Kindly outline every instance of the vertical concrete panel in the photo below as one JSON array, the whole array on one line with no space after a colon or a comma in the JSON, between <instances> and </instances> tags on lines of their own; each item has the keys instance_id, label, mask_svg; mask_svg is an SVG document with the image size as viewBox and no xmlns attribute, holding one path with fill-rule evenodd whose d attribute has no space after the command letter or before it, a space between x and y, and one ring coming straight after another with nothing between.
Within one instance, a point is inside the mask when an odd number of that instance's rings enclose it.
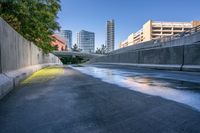
<instances>
[{"instance_id":1,"label":"vertical concrete panel","mask_svg":"<svg viewBox=\"0 0 200 133\"><path fill-rule=\"evenodd\" d=\"M50 56L52 57L46 56L42 53L44 52L42 50L32 43L31 43L24 38L18 33L10 26L3 20L0 17L0 72L7 72L9 71L18 69L32 65L42 64L46 62L55 62L55 63L59 61L59 59L53 55ZM44 55L45 57L46 58L44 61Z\"/></svg>"},{"instance_id":2,"label":"vertical concrete panel","mask_svg":"<svg viewBox=\"0 0 200 133\"><path fill-rule=\"evenodd\" d=\"M128 53L131 55L129 55L130 59L130 63L134 63L135 64L139 63L138 59L139 53L138 51L136 51Z\"/></svg>"},{"instance_id":3,"label":"vertical concrete panel","mask_svg":"<svg viewBox=\"0 0 200 133\"><path fill-rule=\"evenodd\" d=\"M131 53L128 52L120 54L121 55L120 58L120 62L123 63L130 63L131 62L131 58L130 57L129 58L130 54Z\"/></svg>"},{"instance_id":4,"label":"vertical concrete panel","mask_svg":"<svg viewBox=\"0 0 200 133\"><path fill-rule=\"evenodd\" d=\"M22 67L28 66L28 54L26 53L30 52L28 50L28 42L27 44L26 40L23 39L22 50L26 50L23 52L21 52L22 56L21 59L23 60L21 64L21 68ZM21 51L21 50L20 49L20 51Z\"/></svg>"},{"instance_id":5,"label":"vertical concrete panel","mask_svg":"<svg viewBox=\"0 0 200 133\"><path fill-rule=\"evenodd\" d=\"M184 48L184 65L200 65L200 43L195 43L197 44L189 45L185 45Z\"/></svg>"},{"instance_id":6,"label":"vertical concrete panel","mask_svg":"<svg viewBox=\"0 0 200 133\"><path fill-rule=\"evenodd\" d=\"M129 52L123 52L125 53L121 53L120 56L120 62L123 63L130 63L131 60L129 56Z\"/></svg>"},{"instance_id":7,"label":"vertical concrete panel","mask_svg":"<svg viewBox=\"0 0 200 133\"><path fill-rule=\"evenodd\" d=\"M107 55L106 57L102 57L102 59L100 56L99 61L100 62L101 62L105 61L106 63Z\"/></svg>"},{"instance_id":8,"label":"vertical concrete panel","mask_svg":"<svg viewBox=\"0 0 200 133\"><path fill-rule=\"evenodd\" d=\"M31 45L31 52L32 50L31 55L31 60L32 64L31 62L32 65L40 64L42 62L41 59L41 55L39 49L38 50L37 46L35 46L32 42Z\"/></svg>"},{"instance_id":9,"label":"vertical concrete panel","mask_svg":"<svg viewBox=\"0 0 200 133\"><path fill-rule=\"evenodd\" d=\"M42 50L38 48L39 54L39 64L43 64L44 63L43 58L44 54Z\"/></svg>"},{"instance_id":10,"label":"vertical concrete panel","mask_svg":"<svg viewBox=\"0 0 200 133\"><path fill-rule=\"evenodd\" d=\"M162 48L146 50L140 51L140 56L139 54L140 61L138 61L142 64L162 64L175 65L179 65L177 64L181 65L183 61L183 47L181 46L175 46L177 47L172 47Z\"/></svg>"},{"instance_id":11,"label":"vertical concrete panel","mask_svg":"<svg viewBox=\"0 0 200 133\"><path fill-rule=\"evenodd\" d=\"M34 53L34 46L32 42L30 44L30 48L32 52L31 53L31 65L35 65L35 58L34 58L36 54L37 56L37 53Z\"/></svg>"},{"instance_id":12,"label":"vertical concrete panel","mask_svg":"<svg viewBox=\"0 0 200 133\"><path fill-rule=\"evenodd\" d=\"M123 53L120 53L119 56L119 62L121 63L125 62L122 60L124 59L123 55L124 57Z\"/></svg>"},{"instance_id":13,"label":"vertical concrete panel","mask_svg":"<svg viewBox=\"0 0 200 133\"><path fill-rule=\"evenodd\" d=\"M13 50L12 46L12 42L16 41L15 40L14 33L13 35L12 30L9 30L6 26L6 24L3 20L3 33L0 34L4 37L2 37L3 40L2 41L1 50L2 48L1 52L2 50L1 56L2 54L2 68L3 72L6 72L8 70L13 70L11 69L15 67L16 66L12 66L11 63L12 62L14 62L14 59L10 57L15 56L16 58L16 56Z\"/></svg>"},{"instance_id":14,"label":"vertical concrete panel","mask_svg":"<svg viewBox=\"0 0 200 133\"><path fill-rule=\"evenodd\" d=\"M13 33L15 32L13 30L12 33L14 37L15 38L10 38L11 41L12 39L12 44L10 50L13 54L12 54L6 55L9 57L10 57L10 64L11 62L11 64L8 65L10 66L14 66L10 69L13 70L20 68L20 62L21 64L20 56L20 52L21 46L19 45L23 42L22 41L17 35L18 34ZM12 57L9 56L13 55L12 56L14 57Z\"/></svg>"},{"instance_id":15,"label":"vertical concrete panel","mask_svg":"<svg viewBox=\"0 0 200 133\"><path fill-rule=\"evenodd\" d=\"M28 53L28 64L30 67L31 63L31 45L29 41L28 43L28 49L27 47L28 51L27 55Z\"/></svg>"},{"instance_id":16,"label":"vertical concrete panel","mask_svg":"<svg viewBox=\"0 0 200 133\"><path fill-rule=\"evenodd\" d=\"M116 54L114 55L113 56L113 62L115 63L119 62L119 56L120 55Z\"/></svg>"},{"instance_id":17,"label":"vertical concrete panel","mask_svg":"<svg viewBox=\"0 0 200 133\"><path fill-rule=\"evenodd\" d=\"M113 63L114 59L114 55L110 55L110 57L109 62Z\"/></svg>"},{"instance_id":18,"label":"vertical concrete panel","mask_svg":"<svg viewBox=\"0 0 200 133\"><path fill-rule=\"evenodd\" d=\"M17 69L21 68L21 67L23 64L23 51L22 53L23 47L23 43L24 43L23 39L19 36L17 37L15 37L19 40L15 42L17 43L15 43L17 47L16 46L17 50L16 53L17 51L16 55L17 54L16 58L17 56L17 63L16 61L17 67L16 66Z\"/></svg>"},{"instance_id":19,"label":"vertical concrete panel","mask_svg":"<svg viewBox=\"0 0 200 133\"><path fill-rule=\"evenodd\" d=\"M52 56L49 54L43 54L43 62L46 63L50 63L52 59Z\"/></svg>"},{"instance_id":20,"label":"vertical concrete panel","mask_svg":"<svg viewBox=\"0 0 200 133\"><path fill-rule=\"evenodd\" d=\"M112 55L109 55L108 58L107 62L111 62L112 60Z\"/></svg>"},{"instance_id":21,"label":"vertical concrete panel","mask_svg":"<svg viewBox=\"0 0 200 133\"><path fill-rule=\"evenodd\" d=\"M1 53L2 48L1 48L3 44L2 45L3 41L2 43L3 39L3 34L2 36L3 32L3 24L1 22L1 17L0 19L0 73L2 73L2 53L1 55L2 51Z\"/></svg>"}]
</instances>

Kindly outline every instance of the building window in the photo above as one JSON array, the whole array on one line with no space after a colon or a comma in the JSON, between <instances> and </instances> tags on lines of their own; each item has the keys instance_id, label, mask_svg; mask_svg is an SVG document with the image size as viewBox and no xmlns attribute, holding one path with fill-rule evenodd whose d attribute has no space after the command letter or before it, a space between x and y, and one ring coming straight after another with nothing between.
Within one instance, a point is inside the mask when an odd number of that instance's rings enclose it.
<instances>
[{"instance_id":1,"label":"building window","mask_svg":"<svg viewBox=\"0 0 200 133\"><path fill-rule=\"evenodd\" d=\"M178 34L182 32L174 32L174 34Z\"/></svg>"},{"instance_id":2,"label":"building window","mask_svg":"<svg viewBox=\"0 0 200 133\"><path fill-rule=\"evenodd\" d=\"M151 33L156 34L161 34L161 32L152 31L154 32Z\"/></svg>"},{"instance_id":3,"label":"building window","mask_svg":"<svg viewBox=\"0 0 200 133\"><path fill-rule=\"evenodd\" d=\"M173 28L173 30L182 30L182 28Z\"/></svg>"},{"instance_id":4,"label":"building window","mask_svg":"<svg viewBox=\"0 0 200 133\"><path fill-rule=\"evenodd\" d=\"M158 36L153 35L152 38L155 39L160 37Z\"/></svg>"},{"instance_id":5,"label":"building window","mask_svg":"<svg viewBox=\"0 0 200 133\"><path fill-rule=\"evenodd\" d=\"M167 27L163 27L163 30L171 30L173 28Z\"/></svg>"},{"instance_id":6,"label":"building window","mask_svg":"<svg viewBox=\"0 0 200 133\"><path fill-rule=\"evenodd\" d=\"M163 32L163 34L171 34L171 32Z\"/></svg>"},{"instance_id":7,"label":"building window","mask_svg":"<svg viewBox=\"0 0 200 133\"><path fill-rule=\"evenodd\" d=\"M191 28L184 28L184 30L191 30Z\"/></svg>"},{"instance_id":8,"label":"building window","mask_svg":"<svg viewBox=\"0 0 200 133\"><path fill-rule=\"evenodd\" d=\"M161 30L161 27L152 27L152 30Z\"/></svg>"}]
</instances>

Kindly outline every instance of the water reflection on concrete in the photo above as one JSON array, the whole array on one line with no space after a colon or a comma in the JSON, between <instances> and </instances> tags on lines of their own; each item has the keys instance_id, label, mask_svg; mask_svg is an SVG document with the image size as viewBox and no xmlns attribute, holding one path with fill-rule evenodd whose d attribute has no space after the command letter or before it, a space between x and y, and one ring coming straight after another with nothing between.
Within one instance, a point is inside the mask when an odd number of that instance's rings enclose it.
<instances>
[{"instance_id":1,"label":"water reflection on concrete","mask_svg":"<svg viewBox=\"0 0 200 133\"><path fill-rule=\"evenodd\" d=\"M74 67L74 69L81 71L81 72L94 77L99 78L103 81L106 82L114 84L131 89L132 90L140 92L151 95L158 96L181 103L188 105L199 111L200 111L200 86L199 84L183 81L173 80L148 77L143 73L139 73L130 71L126 71L118 69L101 68L93 67L87 66L89 67Z\"/></svg>"}]
</instances>

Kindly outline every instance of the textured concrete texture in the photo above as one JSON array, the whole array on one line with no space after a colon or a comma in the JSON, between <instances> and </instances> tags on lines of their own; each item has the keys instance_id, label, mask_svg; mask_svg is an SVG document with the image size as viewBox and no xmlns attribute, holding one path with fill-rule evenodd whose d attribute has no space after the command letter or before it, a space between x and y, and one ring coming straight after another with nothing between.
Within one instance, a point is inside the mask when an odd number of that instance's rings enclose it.
<instances>
[{"instance_id":1,"label":"textured concrete texture","mask_svg":"<svg viewBox=\"0 0 200 133\"><path fill-rule=\"evenodd\" d=\"M47 81L41 81L41 79L33 79L14 90L2 100L0 102L0 132L3 133L148 133L196 133L200 132L200 113L185 105L164 99L160 97L147 95L114 85L103 82L99 79L96 79L69 68L64 68L64 74L59 74L55 77Z\"/></svg>"},{"instance_id":2,"label":"textured concrete texture","mask_svg":"<svg viewBox=\"0 0 200 133\"><path fill-rule=\"evenodd\" d=\"M34 44L28 41L24 38L11 27L3 20L0 17L0 41L1 67L1 72L8 72L10 71L19 69L33 65L41 64L46 63L60 63L60 61L57 57L52 54L46 54Z\"/></svg>"},{"instance_id":3,"label":"textured concrete texture","mask_svg":"<svg viewBox=\"0 0 200 133\"><path fill-rule=\"evenodd\" d=\"M3 92L8 92L15 86L19 83L19 81L25 78L32 73L42 68L51 64L53 65L57 64L61 64L60 60L57 57L50 53L51 54L46 54L34 44L33 43L28 41L24 38L18 33L2 19L0 17L0 74L2 75L6 75L7 77L6 79L5 76L0 76L0 91ZM2 98L3 97L5 93L0 93L0 98Z\"/></svg>"},{"instance_id":4,"label":"textured concrete texture","mask_svg":"<svg viewBox=\"0 0 200 133\"><path fill-rule=\"evenodd\" d=\"M147 50L140 51L139 54L139 59L140 57L139 62L141 64L158 64L163 65L161 64L174 65L181 64L183 60L182 57L183 59L183 47L175 46L176 47L159 48Z\"/></svg>"},{"instance_id":5,"label":"textured concrete texture","mask_svg":"<svg viewBox=\"0 0 200 133\"><path fill-rule=\"evenodd\" d=\"M200 48L200 42L196 43L185 45L166 47L158 48L154 48L136 51L135 50L123 52L112 54L108 54L107 56L95 58L89 61L91 62L88 62L92 64L99 63L117 63L122 65L122 63L129 64L133 66L146 67L150 68L165 69L174 70L195 71L200 71L200 52L199 54Z\"/></svg>"},{"instance_id":6,"label":"textured concrete texture","mask_svg":"<svg viewBox=\"0 0 200 133\"><path fill-rule=\"evenodd\" d=\"M126 63L110 63L100 62L98 63L93 63L93 65L114 65L123 66L121 67L125 66L136 67L141 68L139 67L146 68L154 69L167 70L173 70L178 71L180 70L182 66L180 65L167 65L151 64L142 64ZM197 70L199 69L198 67L196 68L193 66L189 66L188 71L192 68ZM185 71L187 68L188 67L184 67Z\"/></svg>"},{"instance_id":7,"label":"textured concrete texture","mask_svg":"<svg viewBox=\"0 0 200 133\"><path fill-rule=\"evenodd\" d=\"M197 43L193 45L185 45L184 48L184 65L200 65L200 43Z\"/></svg>"},{"instance_id":8,"label":"textured concrete texture","mask_svg":"<svg viewBox=\"0 0 200 133\"><path fill-rule=\"evenodd\" d=\"M0 99L4 97L9 91L13 89L13 83L12 79L3 74L0 74Z\"/></svg>"}]
</instances>

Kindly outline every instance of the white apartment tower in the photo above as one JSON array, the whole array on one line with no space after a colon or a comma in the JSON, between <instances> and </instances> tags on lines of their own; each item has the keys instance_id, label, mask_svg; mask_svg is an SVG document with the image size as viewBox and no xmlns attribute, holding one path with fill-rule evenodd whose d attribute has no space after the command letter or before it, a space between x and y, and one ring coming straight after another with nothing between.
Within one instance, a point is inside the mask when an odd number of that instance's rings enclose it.
<instances>
[{"instance_id":1,"label":"white apartment tower","mask_svg":"<svg viewBox=\"0 0 200 133\"><path fill-rule=\"evenodd\" d=\"M106 41L107 52L113 51L114 50L115 38L115 24L114 20L109 20L111 21L107 21L107 26L106 24L107 28L106 26L107 30Z\"/></svg>"}]
</instances>

